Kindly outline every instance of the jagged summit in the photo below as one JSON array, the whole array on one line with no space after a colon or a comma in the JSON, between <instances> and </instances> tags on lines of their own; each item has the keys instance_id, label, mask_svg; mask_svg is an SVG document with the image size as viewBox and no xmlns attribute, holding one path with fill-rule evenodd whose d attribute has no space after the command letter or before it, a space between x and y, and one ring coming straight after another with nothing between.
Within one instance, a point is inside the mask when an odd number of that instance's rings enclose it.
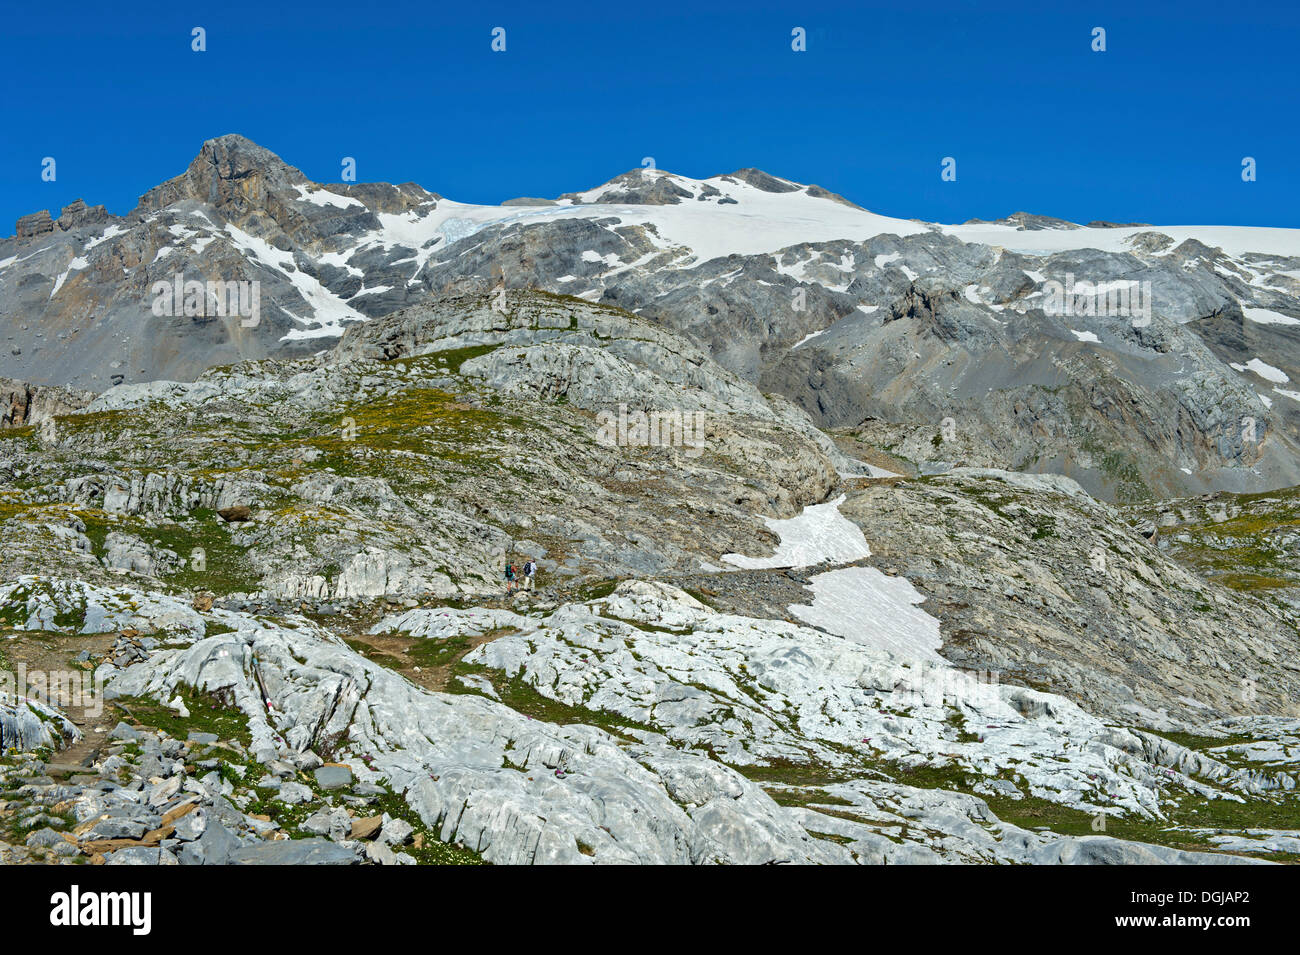
<instances>
[{"instance_id":1,"label":"jagged summit","mask_svg":"<svg viewBox=\"0 0 1300 955\"><path fill-rule=\"evenodd\" d=\"M205 141L184 173L150 190L141 197L135 214L148 213L187 199L201 202L237 214L250 207L265 208L267 203L292 191L294 186L308 183L307 177L271 151L238 134L228 134Z\"/></svg>"},{"instance_id":2,"label":"jagged summit","mask_svg":"<svg viewBox=\"0 0 1300 955\"><path fill-rule=\"evenodd\" d=\"M756 205L756 193L774 197L798 194L817 199L828 199L851 208L866 211L843 197L815 185L805 185L771 175L758 169L748 168L700 181L663 170L648 168L630 170L593 189L562 195L557 201L562 204L614 204L668 206L694 202L736 206ZM769 209L774 207L762 203L760 208Z\"/></svg>"},{"instance_id":3,"label":"jagged summit","mask_svg":"<svg viewBox=\"0 0 1300 955\"><path fill-rule=\"evenodd\" d=\"M975 218L969 220L963 225L999 225L1012 227L1019 230L1032 231L1048 229L1058 229L1069 230L1081 228L1078 224L1054 217L1038 215L1021 211L997 220L986 220Z\"/></svg>"},{"instance_id":4,"label":"jagged summit","mask_svg":"<svg viewBox=\"0 0 1300 955\"><path fill-rule=\"evenodd\" d=\"M766 192L781 193L797 191L801 188L799 184L773 176L761 170L754 168L744 168L729 174L725 178L732 179L744 182Z\"/></svg>"}]
</instances>

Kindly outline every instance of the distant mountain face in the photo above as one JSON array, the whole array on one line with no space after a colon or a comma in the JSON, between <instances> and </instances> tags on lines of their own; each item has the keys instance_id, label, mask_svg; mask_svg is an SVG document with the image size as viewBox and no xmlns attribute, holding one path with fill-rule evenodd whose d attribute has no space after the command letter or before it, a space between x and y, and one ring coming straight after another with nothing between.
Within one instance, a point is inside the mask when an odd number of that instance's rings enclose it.
<instances>
[{"instance_id":1,"label":"distant mountain face","mask_svg":"<svg viewBox=\"0 0 1300 955\"><path fill-rule=\"evenodd\" d=\"M1220 489L1255 490L1300 483L1300 242L1300 230L1070 223L1021 212L998 222L949 226L877 216L819 187L798 184L752 169L698 181L655 170L634 170L588 192L484 206L458 204L412 184L315 184L265 149L233 134L209 141L183 174L149 191L125 218L77 202L58 215L27 215L0 245L0 377L100 391L124 382L193 378L206 368L247 358L300 356L331 347L345 328L417 303L498 288L535 288L620 307L690 336L727 370L797 403L818 422L910 469L932 471L960 464L1065 472L1099 496L1123 499Z\"/></svg>"}]
</instances>

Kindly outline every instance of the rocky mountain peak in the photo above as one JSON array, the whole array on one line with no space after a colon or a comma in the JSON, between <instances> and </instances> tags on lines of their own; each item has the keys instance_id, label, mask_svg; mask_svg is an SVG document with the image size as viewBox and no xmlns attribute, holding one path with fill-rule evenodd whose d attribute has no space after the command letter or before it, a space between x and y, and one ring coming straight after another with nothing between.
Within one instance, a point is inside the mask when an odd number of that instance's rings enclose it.
<instances>
[{"instance_id":1,"label":"rocky mountain peak","mask_svg":"<svg viewBox=\"0 0 1300 955\"><path fill-rule=\"evenodd\" d=\"M289 165L273 152L238 134L227 134L207 141L183 174L156 187L141 197L137 212L153 211L187 199L209 204L236 218L254 208L266 208L272 198L285 193L293 194L293 186L308 184L309 180L301 171Z\"/></svg>"},{"instance_id":2,"label":"rocky mountain peak","mask_svg":"<svg viewBox=\"0 0 1300 955\"><path fill-rule=\"evenodd\" d=\"M684 186L685 181L674 175L661 170L649 169L634 169L617 176L597 188L584 192L563 194L560 198L574 204L596 203L642 205L675 205L692 198L693 192Z\"/></svg>"},{"instance_id":3,"label":"rocky mountain peak","mask_svg":"<svg viewBox=\"0 0 1300 955\"><path fill-rule=\"evenodd\" d=\"M742 168L722 178L742 181L765 192L782 193L798 191L800 185L776 177L756 168Z\"/></svg>"},{"instance_id":4,"label":"rocky mountain peak","mask_svg":"<svg viewBox=\"0 0 1300 955\"><path fill-rule=\"evenodd\" d=\"M975 218L969 220L964 224L971 225L997 225L1013 227L1020 231L1065 230L1073 230L1081 228L1078 224L1054 217L1041 215L1022 211L1018 211L1006 217L996 220L986 220Z\"/></svg>"}]
</instances>

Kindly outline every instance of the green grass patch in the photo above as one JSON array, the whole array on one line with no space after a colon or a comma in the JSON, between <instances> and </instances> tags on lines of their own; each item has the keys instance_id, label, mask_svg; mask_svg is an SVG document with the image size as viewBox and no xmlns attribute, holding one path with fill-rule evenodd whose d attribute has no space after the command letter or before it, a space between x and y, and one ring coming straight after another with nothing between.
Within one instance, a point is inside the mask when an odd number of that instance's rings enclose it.
<instances>
[{"instance_id":1,"label":"green grass patch","mask_svg":"<svg viewBox=\"0 0 1300 955\"><path fill-rule=\"evenodd\" d=\"M626 730L630 729L651 732L653 727L615 713L567 704L545 696L519 678L508 677L500 671L479 665L459 662L454 665L447 692L471 692L454 678L458 675L474 674L488 678L503 704L521 714L545 722L561 725L587 725L596 727L617 736L628 738Z\"/></svg>"},{"instance_id":2,"label":"green grass patch","mask_svg":"<svg viewBox=\"0 0 1300 955\"><path fill-rule=\"evenodd\" d=\"M391 363L412 370L422 370L429 369L441 372L444 371L458 375L464 362L491 353L501 347L500 343L489 344L476 345L423 354L418 356L394 359Z\"/></svg>"},{"instance_id":3,"label":"green grass patch","mask_svg":"<svg viewBox=\"0 0 1300 955\"><path fill-rule=\"evenodd\" d=\"M214 695L187 687L177 690L190 714L187 718L157 701L142 697L122 697L114 702L136 721L144 726L160 730L177 739L185 740L191 731L216 734L219 740L235 740L246 746L252 745L251 734L248 729L248 717L240 710Z\"/></svg>"},{"instance_id":4,"label":"green grass patch","mask_svg":"<svg viewBox=\"0 0 1300 955\"><path fill-rule=\"evenodd\" d=\"M750 780L762 784L777 784L790 787L819 787L860 777L862 773L830 767L815 763L803 763L782 759L770 759L767 766L747 765L736 765L731 767Z\"/></svg>"}]
</instances>

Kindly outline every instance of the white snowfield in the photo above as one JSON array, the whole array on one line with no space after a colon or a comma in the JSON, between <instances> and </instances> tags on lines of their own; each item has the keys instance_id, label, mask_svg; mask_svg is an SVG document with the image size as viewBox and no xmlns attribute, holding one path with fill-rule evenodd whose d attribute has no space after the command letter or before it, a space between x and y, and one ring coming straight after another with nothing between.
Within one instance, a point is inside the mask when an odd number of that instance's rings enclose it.
<instances>
[{"instance_id":1,"label":"white snowfield","mask_svg":"<svg viewBox=\"0 0 1300 955\"><path fill-rule=\"evenodd\" d=\"M1282 314L1272 310L1263 308L1243 307L1242 312L1248 320L1261 324L1272 324L1295 325L1300 324L1300 319Z\"/></svg>"},{"instance_id":2,"label":"white snowfield","mask_svg":"<svg viewBox=\"0 0 1300 955\"><path fill-rule=\"evenodd\" d=\"M791 606L792 614L814 627L909 660L947 666L937 652L941 644L939 621L917 607L924 599L906 578L887 575L873 567L848 567L817 575L812 581L813 604ZM741 569L799 568L825 563L842 564L869 557L872 553L861 529L838 511L846 496L842 495L827 503L806 507L800 515L786 520L764 519L769 529L781 539L772 557L747 557L737 554L723 554L723 560Z\"/></svg>"},{"instance_id":3,"label":"white snowfield","mask_svg":"<svg viewBox=\"0 0 1300 955\"><path fill-rule=\"evenodd\" d=\"M559 219L606 219L612 216L629 225L654 225L658 238L654 240L661 250L679 250L678 266L698 264L718 257L772 253L799 243L851 239L862 240L883 234L910 235L928 230L915 222L880 216L804 192L770 194L742 182L726 183L717 178L705 181L736 201L736 205L685 201L678 205L655 206L624 204L560 204L536 207L473 205L442 198L427 213L380 217L384 228L363 240L358 250L375 243L398 244L424 251L427 244L441 239L436 248L441 249L490 226L549 221Z\"/></svg>"},{"instance_id":4,"label":"white snowfield","mask_svg":"<svg viewBox=\"0 0 1300 955\"><path fill-rule=\"evenodd\" d=\"M311 189L302 183L294 187L302 200L318 206L344 208L356 207L364 208L364 204L358 200L330 192L323 188Z\"/></svg>"},{"instance_id":5,"label":"white snowfield","mask_svg":"<svg viewBox=\"0 0 1300 955\"><path fill-rule=\"evenodd\" d=\"M1243 365L1232 362L1229 366L1239 371L1251 371L1260 377L1274 383L1281 384L1288 382L1290 378L1279 369L1257 358L1252 358Z\"/></svg>"},{"instance_id":6,"label":"white snowfield","mask_svg":"<svg viewBox=\"0 0 1300 955\"><path fill-rule=\"evenodd\" d=\"M936 230L963 240L1028 253L1049 254L1065 250L1092 249L1115 252L1130 251L1134 235L1157 231L1179 242L1192 238L1233 255L1254 252L1300 257L1300 229L1190 225L1020 230L1013 226L990 224L950 225L885 216L809 193L806 186L781 179L796 190L774 194L726 176L697 180L657 170L651 176L666 178L695 197L708 187L719 190L722 196L682 200L679 204L656 206L599 202L605 186L581 194L585 203L522 207L462 204L442 198L426 214L383 217L384 231L372 240L406 245L418 249L437 237L443 239L440 249L487 226L571 218L601 219L613 216L625 224L654 226L663 249L683 249L686 255L677 265L698 264L721 256L773 253L797 244L839 240L864 241L887 233L903 237ZM883 268L899 256L895 253L875 256L876 266ZM718 198L735 200L720 205Z\"/></svg>"},{"instance_id":7,"label":"white snowfield","mask_svg":"<svg viewBox=\"0 0 1300 955\"><path fill-rule=\"evenodd\" d=\"M816 628L906 659L946 667L946 662L936 653L941 644L939 621L917 607L924 599L906 578L887 575L873 567L848 567L820 574L812 579L813 604L791 606L792 614ZM843 564L869 557L871 552L862 530L838 511L845 498L844 494L829 502L806 507L801 514L786 520L764 519L769 529L779 536L779 544L771 557L748 557L737 554L724 554L722 560L742 569L801 568L825 563Z\"/></svg>"},{"instance_id":8,"label":"white snowfield","mask_svg":"<svg viewBox=\"0 0 1300 955\"><path fill-rule=\"evenodd\" d=\"M874 567L850 567L819 574L812 579L813 601L811 605L792 605L789 610L799 619L816 628L889 653L902 659L942 666L948 665L937 652L942 643L939 620L918 608L925 598L905 578L887 575Z\"/></svg>"},{"instance_id":9,"label":"white snowfield","mask_svg":"<svg viewBox=\"0 0 1300 955\"><path fill-rule=\"evenodd\" d=\"M1143 233L1155 232L1171 237L1176 245L1193 238L1210 247L1220 247L1228 255L1238 256L1250 252L1269 253L1281 256L1300 256L1300 229L1264 227L1195 225L1159 225L1113 228L1091 228L1019 230L1015 226L995 224L939 225L942 232L967 242L999 247L1022 253L1048 255L1056 252L1085 249L1113 252L1130 252L1133 237Z\"/></svg>"},{"instance_id":10,"label":"white snowfield","mask_svg":"<svg viewBox=\"0 0 1300 955\"><path fill-rule=\"evenodd\" d=\"M842 495L832 501L807 507L796 517L783 520L764 518L766 526L780 537L780 543L774 554L768 557L750 557L738 554L724 554L722 559L733 566L747 570L810 566L824 562L847 563L871 556L871 552L861 529L840 514L839 509L846 497Z\"/></svg>"}]
</instances>

